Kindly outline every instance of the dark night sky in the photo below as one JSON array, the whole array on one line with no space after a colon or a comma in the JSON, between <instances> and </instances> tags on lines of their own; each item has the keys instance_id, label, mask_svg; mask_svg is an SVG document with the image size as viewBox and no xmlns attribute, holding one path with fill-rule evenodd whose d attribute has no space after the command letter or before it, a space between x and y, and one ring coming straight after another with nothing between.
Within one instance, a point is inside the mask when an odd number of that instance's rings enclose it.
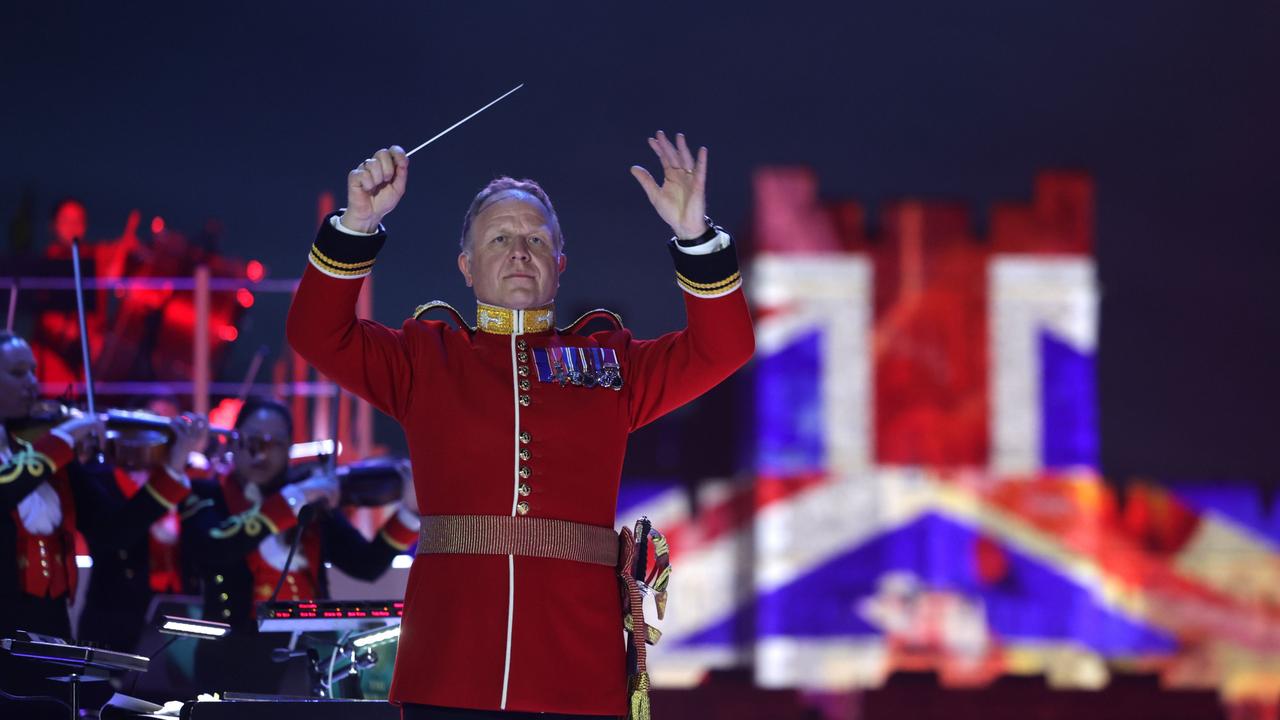
<instances>
[{"instance_id":1,"label":"dark night sky","mask_svg":"<svg viewBox=\"0 0 1280 720\"><path fill-rule=\"evenodd\" d=\"M132 206L192 231L214 216L224 223L227 249L266 261L276 277L298 274L311 235L318 192L342 190L345 171L378 147L397 142L410 147L519 81L527 88L414 159L408 200L387 222L393 236L377 270L377 317L395 324L417 303L434 298L471 305L454 266L457 228L471 194L496 172L534 176L549 189L562 217L571 261L561 297L562 310L605 304L619 309L642 335L677 327L682 315L662 243L667 235L626 169L634 162L653 163L643 139L657 128L680 129L711 148L710 203L719 222L742 228L749 213L751 169L773 163L812 165L826 194L878 202L902 196L967 200L981 217L994 199L1026 199L1037 169L1060 167L1088 170L1097 182L1099 271L1104 292L1100 381L1106 470L1115 475L1278 480L1274 411L1280 404L1280 304L1274 287L1276 167L1280 156L1280 7L1273 2L925 2L802 3L710 2L673 5L606 3L295 3L290 11L269 3L28 3L6 12L0 71L8 103L0 116L0 216L11 218L23 188L35 189L42 219L57 196L80 195L89 205L92 237L115 236ZM284 298L259 303L241 352L278 337Z\"/></svg>"}]
</instances>

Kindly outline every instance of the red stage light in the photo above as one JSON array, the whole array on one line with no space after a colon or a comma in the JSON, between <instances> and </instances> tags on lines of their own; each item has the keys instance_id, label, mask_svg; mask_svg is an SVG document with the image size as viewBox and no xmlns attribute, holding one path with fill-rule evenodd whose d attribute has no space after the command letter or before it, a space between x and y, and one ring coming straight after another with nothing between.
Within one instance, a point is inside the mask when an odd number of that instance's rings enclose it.
<instances>
[{"instance_id":1,"label":"red stage light","mask_svg":"<svg viewBox=\"0 0 1280 720\"><path fill-rule=\"evenodd\" d=\"M150 227L152 234L160 234L165 228L165 220L160 216L156 216L151 220Z\"/></svg>"},{"instance_id":2,"label":"red stage light","mask_svg":"<svg viewBox=\"0 0 1280 720\"><path fill-rule=\"evenodd\" d=\"M241 307L248 308L252 307L255 301L253 293L246 288L239 288L236 293L236 298Z\"/></svg>"},{"instance_id":3,"label":"red stage light","mask_svg":"<svg viewBox=\"0 0 1280 720\"><path fill-rule=\"evenodd\" d=\"M233 426L243 404L243 402L234 398L225 398L218 403L218 405L209 412L209 421L211 425L229 428Z\"/></svg>"},{"instance_id":4,"label":"red stage light","mask_svg":"<svg viewBox=\"0 0 1280 720\"><path fill-rule=\"evenodd\" d=\"M234 342L238 337L238 330L233 326L225 325L218 328L218 334L221 339L227 342Z\"/></svg>"},{"instance_id":5,"label":"red stage light","mask_svg":"<svg viewBox=\"0 0 1280 720\"><path fill-rule=\"evenodd\" d=\"M262 280L265 275L265 269L262 263L256 260L250 260L246 266L246 276L250 281L255 282Z\"/></svg>"}]
</instances>

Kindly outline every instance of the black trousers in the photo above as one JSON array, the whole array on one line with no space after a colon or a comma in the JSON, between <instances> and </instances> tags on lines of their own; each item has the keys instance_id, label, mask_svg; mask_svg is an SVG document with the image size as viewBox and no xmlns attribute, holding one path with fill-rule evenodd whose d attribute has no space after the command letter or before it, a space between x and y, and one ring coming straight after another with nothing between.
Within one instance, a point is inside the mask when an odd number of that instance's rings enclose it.
<instances>
[{"instance_id":1,"label":"black trousers","mask_svg":"<svg viewBox=\"0 0 1280 720\"><path fill-rule=\"evenodd\" d=\"M402 707L402 720L619 720L617 716L562 714L554 713L513 712L461 709L404 703Z\"/></svg>"}]
</instances>

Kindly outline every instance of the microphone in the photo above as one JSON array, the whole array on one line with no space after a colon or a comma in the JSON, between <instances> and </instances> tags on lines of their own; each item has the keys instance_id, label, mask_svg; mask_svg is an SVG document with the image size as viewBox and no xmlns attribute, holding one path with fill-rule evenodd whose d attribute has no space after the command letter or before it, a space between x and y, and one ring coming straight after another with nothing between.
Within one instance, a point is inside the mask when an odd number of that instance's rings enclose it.
<instances>
[{"instance_id":1,"label":"microphone","mask_svg":"<svg viewBox=\"0 0 1280 720\"><path fill-rule=\"evenodd\" d=\"M324 500L316 500L302 506L298 513L299 526L302 527L316 518L319 514L323 513L328 509Z\"/></svg>"},{"instance_id":2,"label":"microphone","mask_svg":"<svg viewBox=\"0 0 1280 720\"><path fill-rule=\"evenodd\" d=\"M271 660L275 663L283 663L297 657L305 657L309 655L309 650L303 650L291 649L287 647L272 648L271 655Z\"/></svg>"}]
</instances>

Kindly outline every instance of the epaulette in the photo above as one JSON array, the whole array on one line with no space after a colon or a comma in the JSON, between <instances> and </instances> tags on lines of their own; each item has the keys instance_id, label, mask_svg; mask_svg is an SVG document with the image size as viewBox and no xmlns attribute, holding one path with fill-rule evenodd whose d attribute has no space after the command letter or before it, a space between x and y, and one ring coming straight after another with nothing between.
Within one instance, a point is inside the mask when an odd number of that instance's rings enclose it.
<instances>
[{"instance_id":1,"label":"epaulette","mask_svg":"<svg viewBox=\"0 0 1280 720\"><path fill-rule=\"evenodd\" d=\"M615 330L624 330L624 324L620 314L603 308L597 308L583 314L569 325L559 329L559 332L567 334L577 334L594 320L603 320L613 326Z\"/></svg>"},{"instance_id":2,"label":"epaulette","mask_svg":"<svg viewBox=\"0 0 1280 720\"><path fill-rule=\"evenodd\" d=\"M417 320L421 320L422 316L433 310L440 309L444 309L454 321L458 329L462 329L471 333L475 333L475 328L467 323L461 314L456 309L446 302L438 300L433 300L416 307L412 315L413 319Z\"/></svg>"}]
</instances>

